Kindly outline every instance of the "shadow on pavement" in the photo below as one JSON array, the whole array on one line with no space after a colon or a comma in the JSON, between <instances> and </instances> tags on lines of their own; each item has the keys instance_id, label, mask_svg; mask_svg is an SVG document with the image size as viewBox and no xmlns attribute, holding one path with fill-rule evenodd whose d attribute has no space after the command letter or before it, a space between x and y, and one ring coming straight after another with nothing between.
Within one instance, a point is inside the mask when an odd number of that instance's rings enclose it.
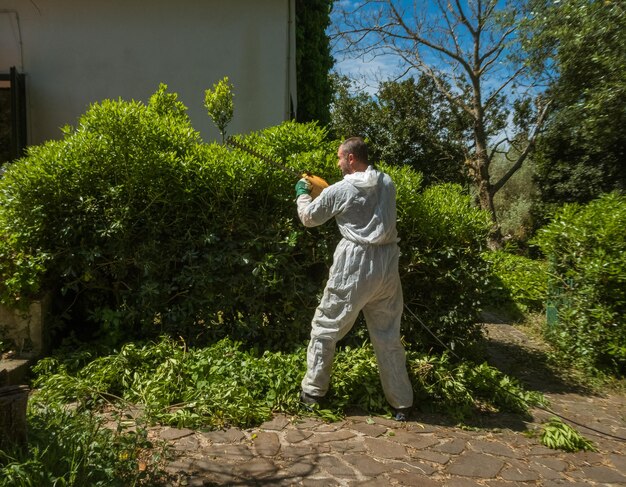
<instances>
[{"instance_id":1,"label":"shadow on pavement","mask_svg":"<svg viewBox=\"0 0 626 487\"><path fill-rule=\"evenodd\" d=\"M502 323L484 325L487 333L486 348L487 360L489 364L497 368L504 373L518 380L528 389L534 390L542 393L557 394L573 393L588 396L596 395L590 388L577 383L570 378L566 378L560 373L550 366L546 351L541 349L521 331L511 325Z\"/></svg>"}]
</instances>

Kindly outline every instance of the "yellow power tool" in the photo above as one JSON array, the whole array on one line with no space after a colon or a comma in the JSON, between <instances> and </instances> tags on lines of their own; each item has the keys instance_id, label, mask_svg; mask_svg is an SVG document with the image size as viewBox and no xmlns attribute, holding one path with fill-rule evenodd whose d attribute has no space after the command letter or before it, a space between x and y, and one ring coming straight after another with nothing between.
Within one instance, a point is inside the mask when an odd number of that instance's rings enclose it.
<instances>
[{"instance_id":1,"label":"yellow power tool","mask_svg":"<svg viewBox=\"0 0 626 487\"><path fill-rule=\"evenodd\" d=\"M255 157L297 177L307 180L311 186L311 190L310 194L313 199L317 198L324 188L329 186L328 182L322 178L307 171L299 172L284 165L263 154L262 154L230 136L226 141L226 143Z\"/></svg>"}]
</instances>

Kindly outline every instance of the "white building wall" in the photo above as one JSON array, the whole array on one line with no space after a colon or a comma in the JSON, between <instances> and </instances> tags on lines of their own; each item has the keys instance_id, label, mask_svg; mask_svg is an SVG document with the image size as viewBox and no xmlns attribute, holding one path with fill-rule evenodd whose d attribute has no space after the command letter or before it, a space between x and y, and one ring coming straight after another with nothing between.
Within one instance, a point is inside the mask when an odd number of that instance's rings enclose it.
<instances>
[{"instance_id":1,"label":"white building wall","mask_svg":"<svg viewBox=\"0 0 626 487\"><path fill-rule=\"evenodd\" d=\"M227 131L231 134L261 129L290 118L290 91L295 104L295 45L290 46L293 36L293 0L0 0L0 38L6 45L0 49L0 72L6 72L18 60L17 69L27 75L28 144L37 144L45 140L61 138L60 127L74 124L91 103L107 98L147 101L162 82L187 106L193 124L206 140L217 139L218 134L203 105L204 91L225 76L229 77L235 92L235 115Z\"/></svg>"}]
</instances>

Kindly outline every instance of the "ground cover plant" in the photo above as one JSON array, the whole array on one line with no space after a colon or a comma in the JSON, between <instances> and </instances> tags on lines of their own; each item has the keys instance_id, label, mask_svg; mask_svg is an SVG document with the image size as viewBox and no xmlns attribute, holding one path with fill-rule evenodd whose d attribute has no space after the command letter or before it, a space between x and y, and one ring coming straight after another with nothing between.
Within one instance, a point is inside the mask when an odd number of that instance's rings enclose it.
<instances>
[{"instance_id":1,"label":"ground cover plant","mask_svg":"<svg viewBox=\"0 0 626 487\"><path fill-rule=\"evenodd\" d=\"M28 417L28 448L15 448L0 452L0 486L12 487L81 486L136 486L158 485L164 475L159 467L165 449L147 440L145 427L132 432L115 431L104 427L105 418L86 410L78 411L58 402L43 402L35 401L29 404Z\"/></svg>"},{"instance_id":2,"label":"ground cover plant","mask_svg":"<svg viewBox=\"0 0 626 487\"><path fill-rule=\"evenodd\" d=\"M301 345L308 337L308 326L323 286L339 234L332 223L315 229L304 228L297 219L293 194L294 176L219 143L203 144L176 96L162 85L147 103L106 100L91 107L74 127L66 127L63 139L30 148L27 157L12 164L0 182L0 300L8 304L24 303L41 293L51 293L60 336L73 335L110 344L165 334L183 337L190 344L209 344L227 337L263 349L290 349ZM445 344L456 343L458 352L480 337L476 320L488 278L485 262L480 257L489 219L475 208L459 186L443 185L421 190L421 175L408 168L383 167L398 185L398 224L402 251L401 270L407 305L414 311L406 319L404 334L409 347L424 350L442 348L413 316L428 324ZM333 183L341 176L335 165L338 141L329 140L327 132L315 124L286 123L257 132L236 136L240 141L296 170L309 170Z\"/></svg>"}]
</instances>

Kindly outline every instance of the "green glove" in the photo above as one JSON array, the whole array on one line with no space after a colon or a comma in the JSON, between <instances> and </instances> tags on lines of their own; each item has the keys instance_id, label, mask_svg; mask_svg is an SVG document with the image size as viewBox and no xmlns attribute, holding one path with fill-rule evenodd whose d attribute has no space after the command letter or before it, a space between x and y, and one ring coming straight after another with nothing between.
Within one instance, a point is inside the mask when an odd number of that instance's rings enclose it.
<instances>
[{"instance_id":1,"label":"green glove","mask_svg":"<svg viewBox=\"0 0 626 487\"><path fill-rule=\"evenodd\" d=\"M310 194L311 190L311 186L310 184L306 179L302 178L297 182L295 186L296 194L296 198L304 194Z\"/></svg>"}]
</instances>

